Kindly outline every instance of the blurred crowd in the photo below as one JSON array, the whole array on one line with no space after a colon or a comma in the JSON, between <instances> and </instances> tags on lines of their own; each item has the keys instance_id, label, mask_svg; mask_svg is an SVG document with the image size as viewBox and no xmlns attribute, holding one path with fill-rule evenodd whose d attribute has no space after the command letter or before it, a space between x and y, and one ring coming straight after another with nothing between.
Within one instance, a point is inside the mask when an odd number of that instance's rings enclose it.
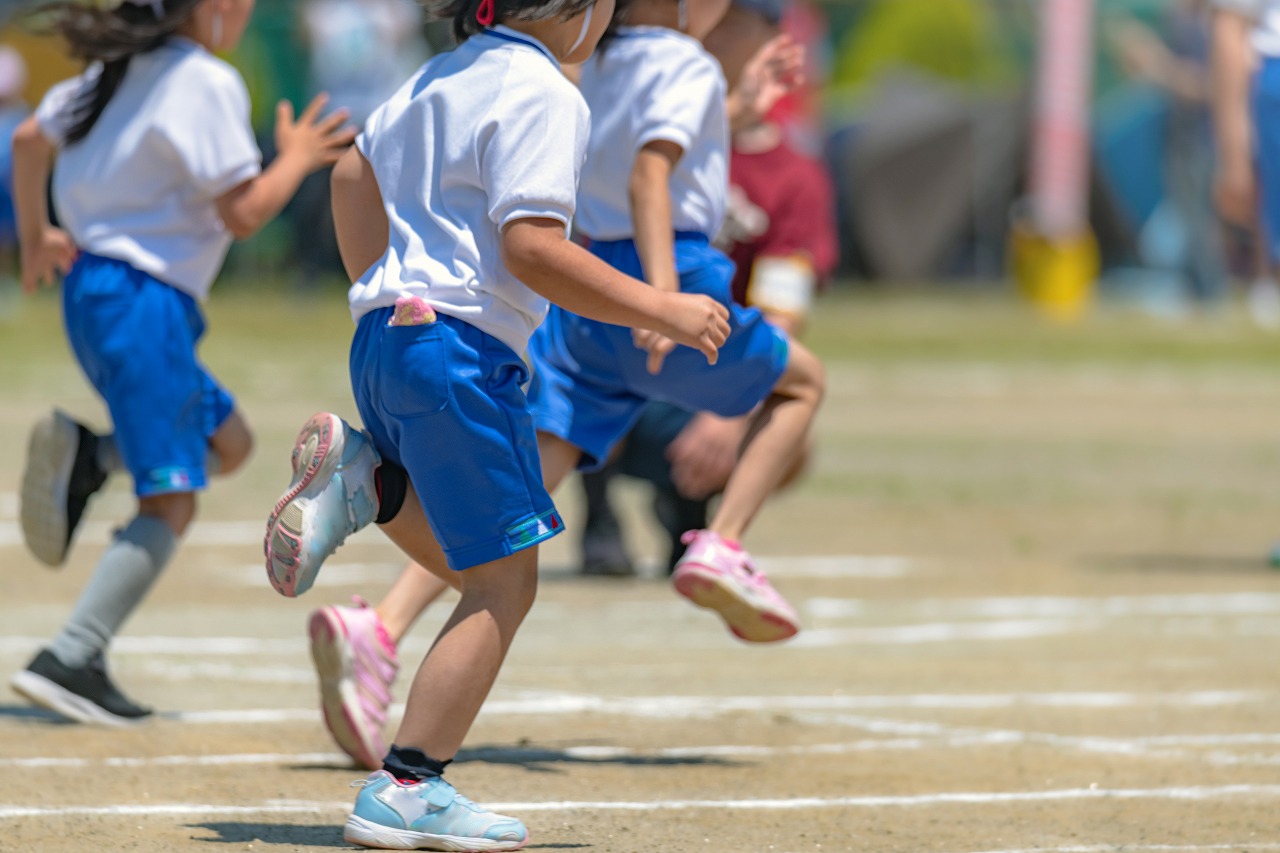
<instances>
[{"instance_id":1,"label":"blurred crowd","mask_svg":"<svg viewBox=\"0 0 1280 853\"><path fill-rule=\"evenodd\" d=\"M824 163L834 188L840 278L890 282L1004 279L1010 216L1025 189L1039 4L1031 0L855 0L835 5L793 0L779 25L807 48L809 85L780 105L775 116L793 148ZM1090 220L1104 259L1103 291L1162 314L1180 314L1225 304L1232 280L1251 282L1249 305L1260 323L1280 326L1280 299L1247 228L1220 229L1210 198L1215 155L1209 107L1209 0L1105 0L1097 9ZM253 27L233 58L249 82L262 149L271 157L272 105L281 97L299 104L321 90L359 122L427 57L450 42L445 29L425 24L413 0L260 0ZM282 221L234 252L230 271L255 276L269 275L296 287L329 286L341 277L327 204L327 177L313 175ZM0 32L0 133L5 137L44 88L73 69L47 45L12 30ZM6 190L8 152L0 149L0 269L12 268L12 218Z\"/></svg>"}]
</instances>

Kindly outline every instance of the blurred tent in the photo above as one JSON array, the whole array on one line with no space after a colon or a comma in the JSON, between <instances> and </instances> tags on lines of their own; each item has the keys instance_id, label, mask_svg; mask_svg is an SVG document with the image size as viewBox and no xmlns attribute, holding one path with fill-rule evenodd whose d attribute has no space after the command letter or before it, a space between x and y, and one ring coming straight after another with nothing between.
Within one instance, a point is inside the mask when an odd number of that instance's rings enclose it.
<instances>
[{"instance_id":1,"label":"blurred tent","mask_svg":"<svg viewBox=\"0 0 1280 853\"><path fill-rule=\"evenodd\" d=\"M896 75L883 82L857 120L833 134L827 153L836 179L841 216L842 254L854 274L891 281L920 281L959 276L1000 277L1003 273L1006 236L1025 182L1029 128L1026 103L1020 95L966 93L949 84L918 75ZM1135 250L1135 229L1127 213L1117 204L1116 193L1096 164L1091 173L1090 220L1108 263L1129 258Z\"/></svg>"},{"instance_id":2,"label":"blurred tent","mask_svg":"<svg viewBox=\"0 0 1280 853\"><path fill-rule=\"evenodd\" d=\"M1015 98L967 98L952 87L920 76L896 76L880 87L856 131L833 138L832 159L835 173L839 175L847 238L855 243L866 272L877 278L919 280L936 276L947 268L966 237L994 230L997 237L1003 232L1022 169L1009 167L1023 160L1026 113Z\"/></svg>"}]
</instances>

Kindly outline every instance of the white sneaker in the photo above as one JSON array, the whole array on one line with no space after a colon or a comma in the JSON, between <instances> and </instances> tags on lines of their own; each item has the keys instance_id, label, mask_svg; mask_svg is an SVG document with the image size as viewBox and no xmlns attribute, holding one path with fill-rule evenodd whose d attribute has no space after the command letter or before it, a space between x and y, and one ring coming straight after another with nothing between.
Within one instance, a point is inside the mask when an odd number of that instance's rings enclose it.
<instances>
[{"instance_id":1,"label":"white sneaker","mask_svg":"<svg viewBox=\"0 0 1280 853\"><path fill-rule=\"evenodd\" d=\"M268 578L276 590L287 597L299 596L311 587L323 563L350 535L374 521L378 507L374 471L381 462L370 440L334 414L322 413L313 416L299 433L293 453L294 476L290 488L281 496L268 520L264 544Z\"/></svg>"}]
</instances>

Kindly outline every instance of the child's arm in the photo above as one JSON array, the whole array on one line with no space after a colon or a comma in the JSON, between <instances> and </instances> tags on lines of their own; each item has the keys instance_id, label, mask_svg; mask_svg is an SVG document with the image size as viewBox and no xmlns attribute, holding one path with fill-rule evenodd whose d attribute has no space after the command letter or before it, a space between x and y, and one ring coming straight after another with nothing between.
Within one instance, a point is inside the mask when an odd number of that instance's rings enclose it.
<instances>
[{"instance_id":1,"label":"child's arm","mask_svg":"<svg viewBox=\"0 0 1280 853\"><path fill-rule=\"evenodd\" d=\"M256 177L239 185L217 199L218 212L228 230L239 240L249 237L280 213L308 175L324 166L333 164L354 141L356 129L343 127L349 114L341 109L320 121L319 116L328 98L322 94L315 98L295 123L292 106L284 100L277 107L276 139L278 155L270 167Z\"/></svg>"},{"instance_id":2,"label":"child's arm","mask_svg":"<svg viewBox=\"0 0 1280 853\"><path fill-rule=\"evenodd\" d=\"M332 211L339 251L349 281L356 282L386 251L389 239L389 226L381 193L371 166L361 152L354 147L344 154L335 166L331 178Z\"/></svg>"},{"instance_id":3,"label":"child's arm","mask_svg":"<svg viewBox=\"0 0 1280 853\"><path fill-rule=\"evenodd\" d=\"M805 57L804 48L793 41L790 36L783 34L768 41L746 64L735 87L727 96L727 111L731 132L737 132L760 123L777 102L804 82L803 66Z\"/></svg>"},{"instance_id":4,"label":"child's arm","mask_svg":"<svg viewBox=\"0 0 1280 853\"><path fill-rule=\"evenodd\" d=\"M1253 58L1249 42L1252 21L1246 15L1220 8L1214 13L1212 39L1212 101L1219 158L1215 190L1216 201L1223 219L1248 227L1256 220L1256 192L1251 143L1252 127L1249 103L1249 83L1252 72Z\"/></svg>"},{"instance_id":5,"label":"child's arm","mask_svg":"<svg viewBox=\"0 0 1280 853\"><path fill-rule=\"evenodd\" d=\"M675 263L670 191L669 178L684 150L672 141L655 140L646 144L636 156L629 182L629 195L635 243L646 281L657 289L670 292L679 292L679 278ZM653 375L658 373L666 356L674 346L674 342L653 330L637 330L634 336L635 344L649 353L647 368Z\"/></svg>"},{"instance_id":6,"label":"child's arm","mask_svg":"<svg viewBox=\"0 0 1280 853\"><path fill-rule=\"evenodd\" d=\"M69 273L78 252L69 234L51 225L47 201L47 189L56 147L42 132L36 119L33 115L26 119L16 130L13 137L13 192L20 242L22 287L25 292L33 293L41 282L51 286L59 276Z\"/></svg>"},{"instance_id":7,"label":"child's arm","mask_svg":"<svg viewBox=\"0 0 1280 853\"><path fill-rule=\"evenodd\" d=\"M502 230L501 249L504 263L509 271L536 292L572 312L598 321L654 331L674 341L701 350L712 364L716 362L718 350L729 334L728 311L713 299L701 295L672 292L648 286L620 272L567 239L563 222L548 218L521 218L511 222Z\"/></svg>"}]
</instances>

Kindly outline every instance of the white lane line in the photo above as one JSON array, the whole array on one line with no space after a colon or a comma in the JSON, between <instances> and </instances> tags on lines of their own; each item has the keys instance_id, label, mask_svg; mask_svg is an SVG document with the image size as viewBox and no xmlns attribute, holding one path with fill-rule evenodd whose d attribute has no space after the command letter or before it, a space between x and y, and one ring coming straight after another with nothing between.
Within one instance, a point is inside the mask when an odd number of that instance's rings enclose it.
<instances>
[{"instance_id":1,"label":"white lane line","mask_svg":"<svg viewBox=\"0 0 1280 853\"><path fill-rule=\"evenodd\" d=\"M730 712L833 712L857 710L900 709L966 710L1023 707L1048 707L1098 709L1138 707L1223 707L1275 700L1275 694L1259 691L1201 691L1182 693L1138 694L1134 693L958 694L873 695L863 696L610 697L569 694L536 694L489 700L480 711L485 716L553 716L591 713L648 718L712 718ZM230 725L287 722L316 718L314 708L294 709L235 709L177 712L162 717L189 723ZM822 724L845 722L836 714L821 717ZM391 714L403 714L403 705L392 705ZM934 724L900 723L906 726L930 726Z\"/></svg>"},{"instance_id":2,"label":"white lane line","mask_svg":"<svg viewBox=\"0 0 1280 853\"><path fill-rule=\"evenodd\" d=\"M1080 800L1154 800L1201 801L1245 797L1270 799L1280 797L1280 785L1234 785L1131 789L1108 789L1095 787L1025 792L948 792L918 795L872 795L826 798L813 797L727 800L590 801L495 802L485 804L497 812L626 811L673 811L721 809L779 810L940 806L953 805L999 805ZM258 806L229 806L183 803L135 805L44 807L0 805L0 819L64 816L121 816L283 813L348 811L350 802L308 801L266 801Z\"/></svg>"},{"instance_id":3,"label":"white lane line","mask_svg":"<svg viewBox=\"0 0 1280 853\"><path fill-rule=\"evenodd\" d=\"M1139 853L1197 853L1197 851L1216 851L1221 850L1246 852L1248 851L1280 849L1280 843L1249 841L1233 844L1134 844L1119 842L1114 844L1061 846L979 851L974 853L1122 853Z\"/></svg>"},{"instance_id":4,"label":"white lane line","mask_svg":"<svg viewBox=\"0 0 1280 853\"><path fill-rule=\"evenodd\" d=\"M1020 619L965 623L938 623L911 625L839 629L833 628L806 629L787 644L793 648L816 648L860 644L883 645L911 645L929 643L947 643L961 641L1007 641L1059 635L1093 632L1102 627L1098 620Z\"/></svg>"},{"instance_id":5,"label":"white lane line","mask_svg":"<svg viewBox=\"0 0 1280 853\"><path fill-rule=\"evenodd\" d=\"M333 764L348 765L351 761L346 755L338 753L303 753L295 754L273 753L246 753L241 754L189 755L169 755L146 757L121 756L92 759L71 757L37 757L0 759L0 767L37 768L136 767L173 766L187 766L191 765L212 766L276 764L284 765L307 764Z\"/></svg>"},{"instance_id":6,"label":"white lane line","mask_svg":"<svg viewBox=\"0 0 1280 853\"><path fill-rule=\"evenodd\" d=\"M267 655L301 654L308 649L306 638L223 637L143 636L126 636L113 638L111 651L118 654L216 656ZM0 636L0 653L26 654L48 643L48 637L24 636Z\"/></svg>"},{"instance_id":7,"label":"white lane line","mask_svg":"<svg viewBox=\"0 0 1280 853\"><path fill-rule=\"evenodd\" d=\"M876 612L905 610L925 618L942 619L978 618L989 619L1065 619L1095 617L1251 615L1265 615L1280 612L1280 594L1257 592L1245 593L1085 597L1042 596L1030 597L991 597L940 599L873 599L821 597L809 599L805 604L806 611L817 618L832 619L859 617Z\"/></svg>"},{"instance_id":8,"label":"white lane line","mask_svg":"<svg viewBox=\"0 0 1280 853\"><path fill-rule=\"evenodd\" d=\"M586 761L641 758L663 759L748 758L806 755L838 755L878 751L918 751L933 749L1036 743L1145 758L1203 759L1213 764L1240 765L1280 765L1280 754L1238 754L1219 751L1201 752L1180 748L1211 743L1214 737L1196 735L1143 738L1082 737L1007 730L959 729L931 723L914 723L858 717L858 728L888 736L843 742L773 746L722 744L642 749L599 745L563 746L499 746L464 750L464 761L483 761L495 754L526 756L529 761L555 760L561 757ZM201 765L326 764L346 765L349 759L341 753L256 753L103 757L97 758L39 756L22 758L0 758L0 767L39 768L132 767ZM1226 737L1237 743L1280 743L1280 734L1262 733ZM311 720L318 720L318 713L310 713Z\"/></svg>"}]
</instances>

